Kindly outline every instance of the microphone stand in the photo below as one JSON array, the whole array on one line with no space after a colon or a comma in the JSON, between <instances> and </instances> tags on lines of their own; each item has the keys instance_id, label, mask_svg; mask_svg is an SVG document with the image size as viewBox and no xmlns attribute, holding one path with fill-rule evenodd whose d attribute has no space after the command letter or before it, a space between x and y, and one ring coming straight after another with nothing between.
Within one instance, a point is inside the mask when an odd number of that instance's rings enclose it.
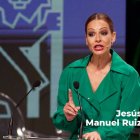
<instances>
[{"instance_id":1,"label":"microphone stand","mask_svg":"<svg viewBox=\"0 0 140 140\"><path fill-rule=\"evenodd\" d=\"M13 113L11 113L11 116L8 128L8 135L9 137L13 135L12 131L13 129Z\"/></svg>"},{"instance_id":2,"label":"microphone stand","mask_svg":"<svg viewBox=\"0 0 140 140\"><path fill-rule=\"evenodd\" d=\"M79 107L80 105L81 118L80 130L79 135L79 140L82 140L83 130L83 122L84 116L82 108L81 100L80 95L78 91L78 89L76 89L76 90L78 97Z\"/></svg>"},{"instance_id":3,"label":"microphone stand","mask_svg":"<svg viewBox=\"0 0 140 140\"><path fill-rule=\"evenodd\" d=\"M13 117L13 112L11 112L11 116L8 128L8 136L12 136L13 134L13 122L14 124ZM16 104L15 108L16 110L19 106L28 95L34 88L33 86L28 92L28 93L23 96L20 101Z\"/></svg>"},{"instance_id":4,"label":"microphone stand","mask_svg":"<svg viewBox=\"0 0 140 140\"><path fill-rule=\"evenodd\" d=\"M8 131L8 136L12 136L13 134L12 129L13 131L13 123L14 125L13 120L13 112L11 112L11 117L9 122ZM15 109L17 109L19 106L28 95L34 88L33 86L28 92L28 93L23 96L23 98L21 98L21 100L15 105Z\"/></svg>"},{"instance_id":5,"label":"microphone stand","mask_svg":"<svg viewBox=\"0 0 140 140\"><path fill-rule=\"evenodd\" d=\"M19 102L15 105L15 109L19 109L18 108L20 105L29 94L34 88L40 86L41 82L38 80L39 81L35 81L32 86L32 88L27 92L28 93L24 95ZM8 138L10 139L11 138L13 133L12 134L13 126L13 111L11 114L10 122L9 120L8 133Z\"/></svg>"},{"instance_id":6,"label":"microphone stand","mask_svg":"<svg viewBox=\"0 0 140 140\"><path fill-rule=\"evenodd\" d=\"M81 116L81 120L80 129L79 136L79 140L82 140L83 130L83 125L84 115L81 102L81 98L79 97L81 97L78 91L80 85L78 81L74 81L73 84L74 87L78 96L78 100L80 108Z\"/></svg>"}]
</instances>

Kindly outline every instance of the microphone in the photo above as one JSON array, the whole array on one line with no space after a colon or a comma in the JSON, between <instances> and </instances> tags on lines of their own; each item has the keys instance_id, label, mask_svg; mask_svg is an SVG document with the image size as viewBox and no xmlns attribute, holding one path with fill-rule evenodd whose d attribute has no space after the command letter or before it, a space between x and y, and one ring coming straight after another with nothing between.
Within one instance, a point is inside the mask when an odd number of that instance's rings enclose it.
<instances>
[{"instance_id":1,"label":"microphone","mask_svg":"<svg viewBox=\"0 0 140 140\"><path fill-rule=\"evenodd\" d=\"M40 86L41 82L42 81L38 80L36 81L32 84L32 88L27 92L28 93L24 95L15 106L16 109L19 107L24 100L29 94L32 90L39 86ZM11 113L11 116L8 128L8 136L12 136L13 122L13 113Z\"/></svg>"},{"instance_id":2,"label":"microphone","mask_svg":"<svg viewBox=\"0 0 140 140\"><path fill-rule=\"evenodd\" d=\"M80 108L81 116L81 120L80 129L79 136L79 140L82 140L83 130L83 122L84 116L82 108L81 100L80 96L81 97L78 91L80 85L78 81L74 81L73 84L73 85L76 90L76 92L78 96L78 100Z\"/></svg>"},{"instance_id":3,"label":"microphone","mask_svg":"<svg viewBox=\"0 0 140 140\"><path fill-rule=\"evenodd\" d=\"M38 80L36 81L32 84L32 88L27 92L28 93L24 95L21 99L16 105L16 108L20 105L29 94L34 88L40 86L41 82L42 81Z\"/></svg>"}]
</instances>

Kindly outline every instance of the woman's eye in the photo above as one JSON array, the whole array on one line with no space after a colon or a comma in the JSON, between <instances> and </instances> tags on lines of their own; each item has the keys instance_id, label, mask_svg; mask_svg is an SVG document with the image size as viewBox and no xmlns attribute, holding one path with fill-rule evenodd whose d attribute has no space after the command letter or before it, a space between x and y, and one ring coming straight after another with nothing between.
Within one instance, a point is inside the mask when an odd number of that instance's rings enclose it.
<instances>
[{"instance_id":1,"label":"woman's eye","mask_svg":"<svg viewBox=\"0 0 140 140\"><path fill-rule=\"evenodd\" d=\"M101 32L102 35L107 35L109 33L107 32Z\"/></svg>"},{"instance_id":2,"label":"woman's eye","mask_svg":"<svg viewBox=\"0 0 140 140\"><path fill-rule=\"evenodd\" d=\"M93 33L88 33L88 36L92 37L93 35L94 37L94 33L92 32Z\"/></svg>"}]
</instances>

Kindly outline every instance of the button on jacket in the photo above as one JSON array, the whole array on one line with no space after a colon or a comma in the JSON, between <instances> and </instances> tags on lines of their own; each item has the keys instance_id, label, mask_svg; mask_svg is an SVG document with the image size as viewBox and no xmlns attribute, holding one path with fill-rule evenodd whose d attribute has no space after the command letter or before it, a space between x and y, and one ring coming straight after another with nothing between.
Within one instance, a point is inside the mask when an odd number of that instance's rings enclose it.
<instances>
[{"instance_id":1,"label":"button on jacket","mask_svg":"<svg viewBox=\"0 0 140 140\"><path fill-rule=\"evenodd\" d=\"M81 121L81 115L80 111L73 121L67 121L63 111L64 106L68 101L68 89L72 89L73 100L75 105L79 107L77 92L73 85L74 81L78 81L80 85L78 91L80 95L81 99L82 107L84 115L84 120L83 133L89 133L87 132L97 131L100 135L103 140L127 140L134 126L132 122L136 121L137 117L140 116L139 108L140 104L140 89L139 76L137 72L133 67L129 65L124 61L122 59L116 52L111 49L110 51L112 55L112 61L110 70L100 84L95 92L92 89L89 78L87 73L86 68L92 56L92 54L84 58L78 60L68 65L64 70L61 75L59 83L58 98L58 107L56 112L53 117L53 122L55 126L59 129L66 130L71 132L71 139L77 139L79 132L80 125ZM90 123L88 126L86 123L87 119L90 122L94 121L99 122L101 121L106 122L119 122L114 125L97 125ZM117 116L117 110L124 113L121 115ZM127 121L131 123L126 126L128 124L124 124L124 121Z\"/></svg>"}]
</instances>

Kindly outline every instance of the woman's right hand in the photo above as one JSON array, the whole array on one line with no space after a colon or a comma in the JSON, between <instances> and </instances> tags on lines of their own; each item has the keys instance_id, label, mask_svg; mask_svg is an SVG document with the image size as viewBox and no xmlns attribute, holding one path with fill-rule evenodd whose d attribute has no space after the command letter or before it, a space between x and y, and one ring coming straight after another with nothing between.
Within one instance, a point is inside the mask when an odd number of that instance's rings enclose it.
<instances>
[{"instance_id":1,"label":"woman's right hand","mask_svg":"<svg viewBox=\"0 0 140 140\"><path fill-rule=\"evenodd\" d=\"M69 100L66 104L63 109L65 116L67 120L67 121L71 121L77 116L78 112L79 108L80 109L79 105L77 108L75 105L73 101L72 92L70 88L68 94Z\"/></svg>"}]
</instances>

